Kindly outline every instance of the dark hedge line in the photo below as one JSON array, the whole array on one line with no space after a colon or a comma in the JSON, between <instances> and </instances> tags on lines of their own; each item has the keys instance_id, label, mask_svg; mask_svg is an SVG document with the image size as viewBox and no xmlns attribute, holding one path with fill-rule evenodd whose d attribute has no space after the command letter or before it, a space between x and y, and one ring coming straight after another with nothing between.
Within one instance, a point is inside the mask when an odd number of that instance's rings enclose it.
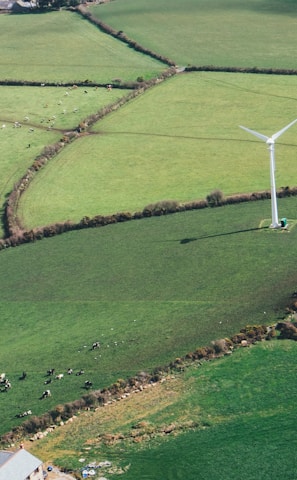
<instances>
[{"instance_id":1,"label":"dark hedge line","mask_svg":"<svg viewBox=\"0 0 297 480\"><path fill-rule=\"evenodd\" d=\"M132 393L139 392L153 384L165 379L167 375L184 371L188 367L195 363L199 365L205 362L231 354L236 348L247 347L260 341L267 341L273 339L276 335L276 330L279 326L253 325L241 329L240 332L229 338L225 338L213 341L211 345L197 348L194 352L190 352L183 357L176 358L175 360L164 366L158 366L151 373L141 372L134 376L127 379L119 379L114 383L108 387L90 392L85 394L81 398L63 405L58 405L52 410L38 417L34 416L0 437L0 444L5 446L49 427L58 425L62 422L66 421L82 410L103 407L128 396Z\"/></svg>"},{"instance_id":2,"label":"dark hedge line","mask_svg":"<svg viewBox=\"0 0 297 480\"><path fill-rule=\"evenodd\" d=\"M90 11L88 11L86 7L82 5L80 5L72 9L82 15L85 19L86 18L104 32L125 43L130 47L139 52L148 55L153 58L158 60L170 66L175 66L175 62L168 58L158 54L142 46L133 40L126 36L123 31L117 31L110 26L106 24L92 15Z\"/></svg>"},{"instance_id":3,"label":"dark hedge line","mask_svg":"<svg viewBox=\"0 0 297 480\"><path fill-rule=\"evenodd\" d=\"M32 229L28 231L24 229L16 213L19 199L21 194L25 189L34 175L34 169L39 169L48 161L48 157L42 156L27 172L25 176L15 185L15 188L9 196L5 210L7 229L9 233L7 237L0 240L0 250L11 247L15 247L22 244L32 242L64 233L70 231L88 228L95 228L117 223L176 213L184 211L218 207L252 201L256 201L268 199L271 197L270 191L255 192L248 194L239 194L232 196L223 197L220 191L215 191L208 195L206 200L197 200L186 203L180 203L174 200L166 200L145 206L143 210L134 213L128 212L120 212L110 215L97 215L91 218L87 216L83 217L77 224L70 220ZM297 195L297 187L290 187L286 186L277 191L277 195L279 198Z\"/></svg>"},{"instance_id":4,"label":"dark hedge line","mask_svg":"<svg viewBox=\"0 0 297 480\"><path fill-rule=\"evenodd\" d=\"M93 114L82 120L75 130L65 133L59 142L45 147L43 151L34 161L23 176L14 186L12 191L9 195L5 204L4 223L6 242L6 246L15 246L21 242L22 233L24 229L17 215L17 210L19 199L23 192L27 189L35 174L37 172L66 145L77 138L81 132L85 131L95 123L110 113L116 110L152 86L165 80L175 74L175 69L169 68L158 77L145 82L136 82L128 84L123 83L119 88L124 88L133 89L130 93L121 98L114 103L101 108L97 113ZM57 228L61 234L61 223ZM47 229L53 230L53 227L44 227ZM42 234L38 233L38 239ZM92 85L90 81L88 85ZM83 84L76 84L81 86Z\"/></svg>"},{"instance_id":5,"label":"dark hedge line","mask_svg":"<svg viewBox=\"0 0 297 480\"><path fill-rule=\"evenodd\" d=\"M206 71L216 72L237 73L245 73L260 74L283 75L297 75L297 69L283 69L267 68L255 67L257 66L251 67L236 67L218 66L212 65L196 66L192 66L188 65L185 69L185 72Z\"/></svg>"},{"instance_id":6,"label":"dark hedge line","mask_svg":"<svg viewBox=\"0 0 297 480\"><path fill-rule=\"evenodd\" d=\"M116 110L141 94L148 89L157 84L171 77L176 74L175 68L170 68L163 72L157 77L147 81L129 82L118 84L114 81L115 83L111 84L112 86L116 85L116 88L125 88L133 90L123 97L112 104L106 106L101 109L96 113L90 115L86 118L81 121L76 130L80 132L84 131L93 125L99 120L103 118L108 114Z\"/></svg>"}]
</instances>

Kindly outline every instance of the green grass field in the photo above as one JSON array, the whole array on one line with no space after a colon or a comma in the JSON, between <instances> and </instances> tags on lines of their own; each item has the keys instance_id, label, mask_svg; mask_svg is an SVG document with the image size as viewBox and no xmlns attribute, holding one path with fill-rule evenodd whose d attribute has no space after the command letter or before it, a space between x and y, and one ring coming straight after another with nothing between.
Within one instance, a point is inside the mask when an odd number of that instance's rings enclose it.
<instances>
[{"instance_id":1,"label":"green grass field","mask_svg":"<svg viewBox=\"0 0 297 480\"><path fill-rule=\"evenodd\" d=\"M273 323L282 318L296 288L296 197L279 200L279 216L289 218L289 231L268 230L271 214L269 201L189 212L74 232L0 252L2 273L0 308L0 366L12 383L11 391L0 393L0 435L22 422L16 415L30 408L35 416L86 393L84 380L91 380L96 390L143 370L151 370L218 338L232 335L247 324ZM40 171L21 202L19 212L27 227L123 210L137 210L154 201L172 199L183 201L202 198L217 187L227 194L270 188L267 147L237 127L241 124L270 135L296 118L295 77L198 73L177 76L157 86L98 123L86 137L76 140ZM124 477L147 479L278 479L295 480L295 449L296 344L276 341L241 351L220 362L209 363L176 379L176 383L158 386L154 397L148 397L146 411L140 398L116 415L106 415L93 425L93 413L87 413L92 425L64 430L63 443L55 440L40 445L40 457L67 467L80 467L79 458L113 461L116 466L130 466ZM182 64L200 64L295 68L296 8L294 1L265 0L234 1L118 0L89 10L143 45ZM107 36L74 12L63 11L40 15L0 15L1 79L65 82L91 81L109 84L115 77L127 81L155 77L165 66ZM79 120L126 93L89 89L87 95L80 89L67 93L57 88L22 89L1 87L1 122L7 126L0 130L1 205L11 187L45 145L57 141L65 130L73 129ZM202 428L162 440L98 450L96 442L98 431L127 429L143 418L156 425L191 421L194 417ZM276 146L277 186L295 185L296 127L292 127ZM49 367L65 377L50 384L52 398L40 401ZM24 116L30 117L25 128L13 129L11 121L24 122ZM83 377L65 374L69 368L86 370ZM102 349L93 352L90 345L99 339ZM57 130L42 127L50 118ZM18 380L25 369L28 378Z\"/></svg>"},{"instance_id":2,"label":"green grass field","mask_svg":"<svg viewBox=\"0 0 297 480\"><path fill-rule=\"evenodd\" d=\"M0 86L1 102L0 125L0 148L2 152L0 162L0 194L1 216L3 212L3 206L7 195L11 190L15 182L25 174L26 170L43 150L45 146L57 142L63 137L63 133L75 128L84 119L104 106L113 103L128 92L125 90L114 89L108 92L106 88L79 88L70 90L62 87L17 87ZM21 128L14 128L15 122L19 122L22 126ZM0 231L3 236L2 225Z\"/></svg>"},{"instance_id":3,"label":"green grass field","mask_svg":"<svg viewBox=\"0 0 297 480\"><path fill-rule=\"evenodd\" d=\"M76 82L88 80L99 83L110 83L115 77L127 81L136 81L137 77L151 78L164 70L164 64L134 51L101 31L78 14L67 11L60 11L45 14L23 15L1 15L0 22L1 58L0 62L1 72L0 79L21 80L48 82Z\"/></svg>"},{"instance_id":4,"label":"green grass field","mask_svg":"<svg viewBox=\"0 0 297 480\"><path fill-rule=\"evenodd\" d=\"M68 377L51 385L52 397L45 402L39 401L47 369L56 368L57 374L71 368L84 371L97 389L141 370L150 370L213 340L233 334L247 324L272 323L283 317L284 311L296 286L297 278L294 267L296 252L296 227L284 233L259 228L263 219L270 219L270 201L171 215L71 233L1 252L1 263L4 274L1 284L1 323L5 335L0 338L0 367L13 382L13 390L0 396L1 428L2 432L20 421L13 418L18 412L30 409L37 415L54 405L75 399L84 393L81 377ZM295 219L297 199L289 198L279 201L279 214L290 219ZM90 349L93 341L102 341L102 349L95 354ZM18 379L24 369L29 377L22 383ZM184 238L192 241L183 243Z\"/></svg>"},{"instance_id":5,"label":"green grass field","mask_svg":"<svg viewBox=\"0 0 297 480\"><path fill-rule=\"evenodd\" d=\"M34 455L41 456L46 452L51 461L78 470L89 463L107 460L112 461L112 468L99 472L110 478L118 478L118 474L111 474L120 468L128 468L122 477L126 479L144 478L149 480L181 478L197 479L220 478L253 480L258 475L263 479L279 478L283 475L287 479L295 479L295 473L292 452L296 446L294 423L296 387L296 342L276 341L256 345L249 349L237 351L230 357L208 363L199 368L191 367L184 373L168 380L161 385L97 412L84 414L71 425L60 429L45 439L35 443L32 448ZM98 434L119 434L126 435L126 439L107 447L98 441ZM175 431L165 437L157 434L164 426L175 424ZM84 457L83 465L78 461ZM178 427L184 428L178 434ZM194 423L196 428L189 427Z\"/></svg>"},{"instance_id":6,"label":"green grass field","mask_svg":"<svg viewBox=\"0 0 297 480\"><path fill-rule=\"evenodd\" d=\"M269 169L269 156L265 144L240 129L238 125L244 125L269 135L286 125L296 117L295 77L216 73L191 73L177 76L148 91L96 124L92 130L98 134L79 139L64 150L39 174L21 200L19 212L26 226L33 227L68 219L78 221L84 216L141 210L148 204L166 199L185 201L204 198L214 189L220 189L227 195L241 192L251 192L270 188ZM276 148L276 183L278 187L296 184L295 156L297 127L293 126L278 142Z\"/></svg>"},{"instance_id":7,"label":"green grass field","mask_svg":"<svg viewBox=\"0 0 297 480\"><path fill-rule=\"evenodd\" d=\"M297 12L296 3L291 0L250 0L243 2L236 0L160 0L137 0L118 0L90 8L92 13L117 30L123 30L127 35L148 48L172 59L179 65L212 65L250 67L296 68L294 48L297 39L296 24L296 16Z\"/></svg>"}]
</instances>

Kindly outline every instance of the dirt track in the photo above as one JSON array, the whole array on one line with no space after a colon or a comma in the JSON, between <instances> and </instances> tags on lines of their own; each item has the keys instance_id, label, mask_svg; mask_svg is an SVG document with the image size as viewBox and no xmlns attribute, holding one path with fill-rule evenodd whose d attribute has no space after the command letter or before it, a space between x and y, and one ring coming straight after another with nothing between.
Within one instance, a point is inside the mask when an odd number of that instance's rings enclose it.
<instances>
[{"instance_id":1,"label":"dirt track","mask_svg":"<svg viewBox=\"0 0 297 480\"><path fill-rule=\"evenodd\" d=\"M54 467L53 466L53 470L51 472L47 472L48 474L47 480L77 480L72 475L61 472L58 468Z\"/></svg>"}]
</instances>

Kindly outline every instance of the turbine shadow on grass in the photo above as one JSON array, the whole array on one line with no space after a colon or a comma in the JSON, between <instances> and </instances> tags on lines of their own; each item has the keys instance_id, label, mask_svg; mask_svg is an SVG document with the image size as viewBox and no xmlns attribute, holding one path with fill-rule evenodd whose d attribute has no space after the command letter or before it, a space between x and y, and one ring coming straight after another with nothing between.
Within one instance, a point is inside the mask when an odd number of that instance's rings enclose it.
<instances>
[{"instance_id":1,"label":"turbine shadow on grass","mask_svg":"<svg viewBox=\"0 0 297 480\"><path fill-rule=\"evenodd\" d=\"M186 238L179 240L180 245L181 244L187 244L191 242L205 239L218 237L223 236L231 235L235 234L248 232L253 231L257 231L267 229L270 227L268 226L262 226L264 227L259 227L247 229L233 231L229 232L221 233L210 235L205 235L198 237L194 237Z\"/></svg>"}]
</instances>

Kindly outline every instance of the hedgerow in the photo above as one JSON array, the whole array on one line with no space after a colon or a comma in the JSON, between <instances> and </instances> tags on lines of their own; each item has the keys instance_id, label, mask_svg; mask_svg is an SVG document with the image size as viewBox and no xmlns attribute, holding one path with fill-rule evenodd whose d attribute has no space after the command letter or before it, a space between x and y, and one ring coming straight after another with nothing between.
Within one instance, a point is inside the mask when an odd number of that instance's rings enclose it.
<instances>
[{"instance_id":1,"label":"hedgerow","mask_svg":"<svg viewBox=\"0 0 297 480\"><path fill-rule=\"evenodd\" d=\"M278 338L291 338L297 341L297 324L290 322L281 322L275 326L259 325L249 325L244 328L238 333L229 338L219 339L212 342L211 345L200 347L182 357L178 357L167 365L157 367L151 372L141 372L134 376L124 379L119 379L111 385L102 389L89 392L84 395L79 399L65 404L59 404L55 408L40 416L36 416L32 417L2 436L0 442L3 445L7 445L45 429L54 427L68 420L80 411L101 407L124 398L132 393L140 391L146 388L151 384L159 382L169 374L181 372L193 363L200 365L204 362L230 354L237 348L254 344L260 341L268 341L275 337L278 329L281 333ZM283 332L290 332L289 336Z\"/></svg>"},{"instance_id":2,"label":"hedgerow","mask_svg":"<svg viewBox=\"0 0 297 480\"><path fill-rule=\"evenodd\" d=\"M238 204L243 202L265 200L271 197L270 191L263 191L224 197L221 193L217 196L215 202L213 192L204 200L198 200L182 203L175 200L165 200L145 206L143 210L134 213L130 212L118 212L114 214L105 216L100 214L93 217L84 216L78 223L70 221L60 222L45 226L27 230L22 226L21 222L16 213L19 199L21 194L24 190L24 180L28 180L25 184L26 186L31 178L32 170L16 185L16 187L9 196L5 208L7 237L0 239L0 250L11 247L15 247L22 244L32 242L64 233L70 231L88 228L96 228L117 223L157 216L166 215L185 211L217 207L221 207L231 204ZM297 187L287 187L279 189L276 195L281 198L297 195Z\"/></svg>"}]
</instances>

